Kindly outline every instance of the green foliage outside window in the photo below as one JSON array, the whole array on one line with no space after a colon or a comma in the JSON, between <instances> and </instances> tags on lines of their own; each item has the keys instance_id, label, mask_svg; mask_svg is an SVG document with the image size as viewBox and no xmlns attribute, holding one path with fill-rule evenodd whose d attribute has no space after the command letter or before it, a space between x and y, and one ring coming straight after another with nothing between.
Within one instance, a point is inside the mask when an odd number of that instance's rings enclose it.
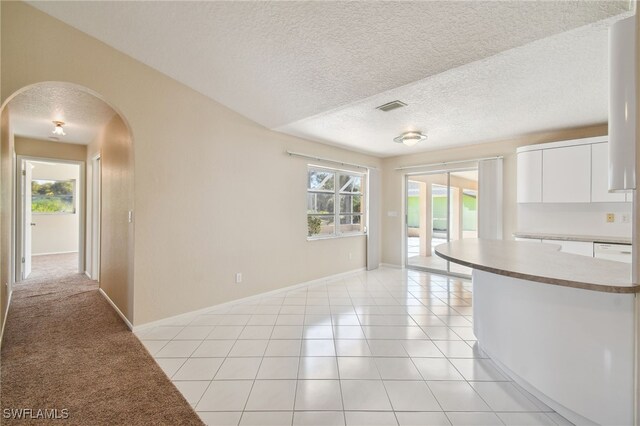
<instances>
[{"instance_id":1,"label":"green foliage outside window","mask_svg":"<svg viewBox=\"0 0 640 426\"><path fill-rule=\"evenodd\" d=\"M56 181L50 180L32 180L32 213L75 213L75 201L74 199L75 185L75 180L60 180Z\"/></svg>"},{"instance_id":2,"label":"green foliage outside window","mask_svg":"<svg viewBox=\"0 0 640 426\"><path fill-rule=\"evenodd\" d=\"M315 235L320 233L321 229L321 219L317 217L308 216L308 235L311 236Z\"/></svg>"}]
</instances>

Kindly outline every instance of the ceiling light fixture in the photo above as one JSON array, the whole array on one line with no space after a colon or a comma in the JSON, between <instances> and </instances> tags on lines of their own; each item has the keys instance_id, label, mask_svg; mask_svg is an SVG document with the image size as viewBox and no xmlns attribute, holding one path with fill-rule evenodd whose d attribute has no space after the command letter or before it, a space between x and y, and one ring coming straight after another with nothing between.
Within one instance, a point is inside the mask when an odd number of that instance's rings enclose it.
<instances>
[{"instance_id":1,"label":"ceiling light fixture","mask_svg":"<svg viewBox=\"0 0 640 426\"><path fill-rule=\"evenodd\" d=\"M397 143L401 143L409 147L414 146L421 141L426 139L427 136L417 131L409 131L411 132L406 132L393 139Z\"/></svg>"},{"instance_id":2,"label":"ceiling light fixture","mask_svg":"<svg viewBox=\"0 0 640 426\"><path fill-rule=\"evenodd\" d=\"M53 122L55 125L55 127L52 133L55 135L60 136L64 136L67 134L64 132L63 125L66 124L62 121L53 121Z\"/></svg>"}]
</instances>

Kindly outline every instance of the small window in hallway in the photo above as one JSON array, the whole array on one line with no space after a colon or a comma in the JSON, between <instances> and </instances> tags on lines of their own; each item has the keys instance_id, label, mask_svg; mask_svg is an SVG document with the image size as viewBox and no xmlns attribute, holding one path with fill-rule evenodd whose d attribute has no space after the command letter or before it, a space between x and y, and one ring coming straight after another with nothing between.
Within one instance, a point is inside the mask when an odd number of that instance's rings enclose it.
<instances>
[{"instance_id":1,"label":"small window in hallway","mask_svg":"<svg viewBox=\"0 0 640 426\"><path fill-rule=\"evenodd\" d=\"M56 214L76 214L75 201L75 196L76 180L51 180L33 179L31 185L32 199L31 204L33 213Z\"/></svg>"},{"instance_id":2,"label":"small window in hallway","mask_svg":"<svg viewBox=\"0 0 640 426\"><path fill-rule=\"evenodd\" d=\"M309 166L308 174L307 199L308 238L334 237L346 235L361 234L365 232L364 221L365 212L364 207L364 175L353 172L344 171L313 166Z\"/></svg>"}]
</instances>

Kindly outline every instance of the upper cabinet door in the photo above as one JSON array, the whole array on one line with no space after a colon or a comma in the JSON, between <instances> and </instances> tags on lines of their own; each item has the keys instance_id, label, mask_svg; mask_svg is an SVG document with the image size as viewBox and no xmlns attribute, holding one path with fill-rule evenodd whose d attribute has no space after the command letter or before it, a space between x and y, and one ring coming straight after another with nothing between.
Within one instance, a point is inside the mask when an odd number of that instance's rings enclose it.
<instances>
[{"instance_id":1,"label":"upper cabinet door","mask_svg":"<svg viewBox=\"0 0 640 426\"><path fill-rule=\"evenodd\" d=\"M517 154L517 203L538 203L542 202L542 150L531 151L521 152Z\"/></svg>"},{"instance_id":2,"label":"upper cabinet door","mask_svg":"<svg viewBox=\"0 0 640 426\"><path fill-rule=\"evenodd\" d=\"M608 175L609 171L608 148L608 144L606 143L591 144L592 153L591 160L592 173L591 174L591 202L625 202L625 193L608 193Z\"/></svg>"},{"instance_id":3,"label":"upper cabinet door","mask_svg":"<svg viewBox=\"0 0 640 426\"><path fill-rule=\"evenodd\" d=\"M573 203L590 202L591 194L591 145L577 145L568 147L548 149L543 151L543 169L542 173L543 189L542 201L549 203Z\"/></svg>"}]
</instances>

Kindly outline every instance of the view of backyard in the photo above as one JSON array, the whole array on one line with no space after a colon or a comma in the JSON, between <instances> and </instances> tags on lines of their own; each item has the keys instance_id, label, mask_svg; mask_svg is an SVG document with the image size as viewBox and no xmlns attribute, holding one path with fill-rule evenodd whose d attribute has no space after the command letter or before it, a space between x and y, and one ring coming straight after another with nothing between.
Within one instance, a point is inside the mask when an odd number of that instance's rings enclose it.
<instances>
[{"instance_id":1,"label":"view of backyard","mask_svg":"<svg viewBox=\"0 0 640 426\"><path fill-rule=\"evenodd\" d=\"M75 180L38 180L34 179L31 186L32 196L32 202L31 204L33 213L75 213L75 202L74 198L75 186Z\"/></svg>"},{"instance_id":2,"label":"view of backyard","mask_svg":"<svg viewBox=\"0 0 640 426\"><path fill-rule=\"evenodd\" d=\"M477 228L477 198L476 194L465 191L463 194L463 231L475 231ZM433 218L433 232L446 232L447 220L447 199L446 195L434 195L432 199ZM418 228L420 215L419 196L409 196L407 205L408 211L408 226L411 228Z\"/></svg>"},{"instance_id":3,"label":"view of backyard","mask_svg":"<svg viewBox=\"0 0 640 426\"><path fill-rule=\"evenodd\" d=\"M349 233L362 232L363 228L362 218L364 213L363 204L363 180L362 176L335 170L315 169L310 169L308 173L307 204L308 236L326 236ZM335 223L339 225L337 229Z\"/></svg>"}]
</instances>

